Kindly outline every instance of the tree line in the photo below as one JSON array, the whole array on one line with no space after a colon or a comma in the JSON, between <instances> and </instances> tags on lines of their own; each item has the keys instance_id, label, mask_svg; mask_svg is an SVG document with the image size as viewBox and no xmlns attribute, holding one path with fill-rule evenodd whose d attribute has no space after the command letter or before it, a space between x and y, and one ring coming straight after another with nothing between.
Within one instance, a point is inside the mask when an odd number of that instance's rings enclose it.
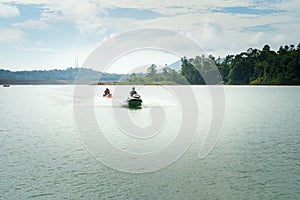
<instances>
[{"instance_id":1,"label":"tree line","mask_svg":"<svg viewBox=\"0 0 300 200\"><path fill-rule=\"evenodd\" d=\"M160 70L153 64L148 68L147 73L134 73L129 75L104 73L85 68L70 68L63 70L49 70L19 71L15 72L7 70L0 70L0 80L65 80L70 81L79 80L83 81L120 82L123 84L222 84L269 84L300 85L300 42L297 47L293 45L282 46L276 51L271 50L270 46L266 45L261 49L250 48L246 51L235 55L227 55L224 59L219 58L217 59L211 55L207 57L203 55L192 58L181 57L181 68L178 72L167 65Z\"/></svg>"},{"instance_id":2,"label":"tree line","mask_svg":"<svg viewBox=\"0 0 300 200\"><path fill-rule=\"evenodd\" d=\"M275 84L300 85L300 42L297 47L293 45L287 46L281 46L277 52L271 50L269 45L265 45L262 50L250 48L245 52L235 55L228 55L223 62L219 62L216 59L216 64L221 74L224 83L231 84Z\"/></svg>"},{"instance_id":3,"label":"tree line","mask_svg":"<svg viewBox=\"0 0 300 200\"><path fill-rule=\"evenodd\" d=\"M168 67L169 66L164 67L160 73L158 73L157 66L153 64L149 67L146 74L137 74L133 73L124 83L131 84L223 84L267 84L300 85L300 43L296 48L294 45L286 46L281 46L277 52L271 50L269 45L265 45L261 50L250 48L245 52L235 55L229 55L222 59L220 58L216 59L211 55L207 57L203 55L192 58L181 57L181 70L177 71Z\"/></svg>"},{"instance_id":4,"label":"tree line","mask_svg":"<svg viewBox=\"0 0 300 200\"><path fill-rule=\"evenodd\" d=\"M122 83L125 84L186 84L188 83L185 79L180 73L173 69L167 66L163 68L161 72L158 73L157 65L153 64L147 69L147 73L137 73L139 74L134 73L130 74L130 76Z\"/></svg>"}]
</instances>

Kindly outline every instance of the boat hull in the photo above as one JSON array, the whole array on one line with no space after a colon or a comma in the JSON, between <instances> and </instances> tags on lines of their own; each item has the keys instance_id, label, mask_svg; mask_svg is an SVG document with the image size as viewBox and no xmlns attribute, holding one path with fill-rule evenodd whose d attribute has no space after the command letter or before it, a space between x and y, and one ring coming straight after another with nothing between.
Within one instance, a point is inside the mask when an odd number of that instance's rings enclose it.
<instances>
[{"instance_id":1,"label":"boat hull","mask_svg":"<svg viewBox=\"0 0 300 200\"><path fill-rule=\"evenodd\" d=\"M141 107L142 103L142 100L139 98L128 98L127 101L129 107L132 108L136 108Z\"/></svg>"},{"instance_id":2,"label":"boat hull","mask_svg":"<svg viewBox=\"0 0 300 200\"><path fill-rule=\"evenodd\" d=\"M105 95L102 97L108 98L112 98L112 94L107 94L109 95Z\"/></svg>"}]
</instances>

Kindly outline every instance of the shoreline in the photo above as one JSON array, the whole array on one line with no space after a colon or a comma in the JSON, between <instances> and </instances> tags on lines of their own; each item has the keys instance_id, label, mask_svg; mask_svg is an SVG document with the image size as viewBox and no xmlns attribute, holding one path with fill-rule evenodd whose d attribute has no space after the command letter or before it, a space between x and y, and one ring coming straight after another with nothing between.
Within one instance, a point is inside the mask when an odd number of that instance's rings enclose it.
<instances>
[{"instance_id":1,"label":"shoreline","mask_svg":"<svg viewBox=\"0 0 300 200\"><path fill-rule=\"evenodd\" d=\"M139 83L129 83L113 81L102 82L92 81L83 81L77 82L73 80L6 80L0 79L0 85L4 86L7 85L59 85L88 85L109 86L114 86L118 85L119 86L134 85L155 86L167 85L172 86L186 86L190 85L195 86L208 86L206 85L215 86L300 86L300 85L294 84L184 84L168 83L164 82L158 83L160 82L151 83L147 83L143 84Z\"/></svg>"},{"instance_id":2,"label":"shoreline","mask_svg":"<svg viewBox=\"0 0 300 200\"><path fill-rule=\"evenodd\" d=\"M162 86L166 85L171 86L263 86L300 86L300 85L292 84L289 85L285 84L192 84L156 84L127 84L115 82L100 83L86 82L76 83L72 82L60 81L20 81L16 82L0 82L0 85L2 85L2 87L10 86L33 85L31 86L46 85L71 85L76 86L74 85L101 86L135 86L139 85L146 86Z\"/></svg>"}]
</instances>

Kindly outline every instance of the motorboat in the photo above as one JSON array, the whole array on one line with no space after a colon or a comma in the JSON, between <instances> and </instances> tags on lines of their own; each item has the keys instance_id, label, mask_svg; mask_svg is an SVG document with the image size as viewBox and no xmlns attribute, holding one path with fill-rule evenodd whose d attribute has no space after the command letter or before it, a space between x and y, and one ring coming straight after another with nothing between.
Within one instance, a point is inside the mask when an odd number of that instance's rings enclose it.
<instances>
[{"instance_id":1,"label":"motorboat","mask_svg":"<svg viewBox=\"0 0 300 200\"><path fill-rule=\"evenodd\" d=\"M135 94L127 98L127 102L129 107L132 108L137 108L141 107L142 101L141 96L139 94Z\"/></svg>"},{"instance_id":2,"label":"motorboat","mask_svg":"<svg viewBox=\"0 0 300 200\"><path fill-rule=\"evenodd\" d=\"M106 94L108 95L103 95L103 97L108 98L112 98L112 94Z\"/></svg>"}]
</instances>

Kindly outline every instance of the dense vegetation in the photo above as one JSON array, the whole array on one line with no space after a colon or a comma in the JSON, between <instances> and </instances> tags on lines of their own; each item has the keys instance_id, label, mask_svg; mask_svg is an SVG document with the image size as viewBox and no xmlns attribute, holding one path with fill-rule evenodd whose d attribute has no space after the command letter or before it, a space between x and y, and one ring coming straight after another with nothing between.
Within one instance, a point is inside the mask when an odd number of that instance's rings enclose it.
<instances>
[{"instance_id":1,"label":"dense vegetation","mask_svg":"<svg viewBox=\"0 0 300 200\"><path fill-rule=\"evenodd\" d=\"M79 68L69 68L64 70L60 70L54 69L56 70L40 71L42 70L36 71L38 70L32 71L20 71L14 72L7 70L0 70L0 80L60 80L71 81L78 80L78 79L82 81L92 81L96 82L100 80L104 82L109 81L118 81L123 75L118 74L114 74L104 73L92 70L93 69ZM80 77L78 77L78 73L80 69Z\"/></svg>"},{"instance_id":2,"label":"dense vegetation","mask_svg":"<svg viewBox=\"0 0 300 200\"><path fill-rule=\"evenodd\" d=\"M276 52L270 49L269 45L265 45L262 50L250 48L245 52L235 55L228 55L222 62L220 58L216 59L210 55L208 58L204 56L198 56L189 59L185 57L181 59L182 66L180 71L178 72L168 67L163 68L162 73L157 73L157 69L155 65L150 66L148 69L147 74L131 74L125 83L130 84L201 84L218 84L222 83L229 84L275 84L298 85L300 84L300 43L297 48L293 45L282 47Z\"/></svg>"},{"instance_id":3,"label":"dense vegetation","mask_svg":"<svg viewBox=\"0 0 300 200\"><path fill-rule=\"evenodd\" d=\"M300 44L296 47L293 45L283 47L281 46L277 52L271 50L269 45L265 45L262 50L254 49L251 48L246 51L248 52L243 52L237 55L228 55L223 62L216 61L217 66L222 76L223 81L228 84L283 84L300 85Z\"/></svg>"},{"instance_id":4,"label":"dense vegetation","mask_svg":"<svg viewBox=\"0 0 300 200\"><path fill-rule=\"evenodd\" d=\"M153 64L148 68L146 75L142 73L138 74L134 74L136 73L131 74L129 78L125 80L124 84L186 84L188 83L184 77L179 73L175 70L170 68L167 66L163 68L161 73L157 73L157 66Z\"/></svg>"}]
</instances>

